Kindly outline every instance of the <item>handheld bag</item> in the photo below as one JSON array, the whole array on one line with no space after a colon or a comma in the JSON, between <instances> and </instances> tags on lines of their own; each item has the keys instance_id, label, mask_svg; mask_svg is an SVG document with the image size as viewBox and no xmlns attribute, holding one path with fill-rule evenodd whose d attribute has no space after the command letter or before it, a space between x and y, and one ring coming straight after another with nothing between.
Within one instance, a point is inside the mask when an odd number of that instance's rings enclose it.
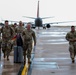
<instances>
[{"instance_id":1,"label":"handheld bag","mask_svg":"<svg viewBox=\"0 0 76 75\"><path fill-rule=\"evenodd\" d=\"M22 63L23 61L23 50L21 46L14 46L14 63Z\"/></svg>"},{"instance_id":2,"label":"handheld bag","mask_svg":"<svg viewBox=\"0 0 76 75\"><path fill-rule=\"evenodd\" d=\"M21 34L17 35L17 41L16 39L17 46L14 46L14 63L22 63L23 61L23 42L21 36L19 35Z\"/></svg>"}]
</instances>

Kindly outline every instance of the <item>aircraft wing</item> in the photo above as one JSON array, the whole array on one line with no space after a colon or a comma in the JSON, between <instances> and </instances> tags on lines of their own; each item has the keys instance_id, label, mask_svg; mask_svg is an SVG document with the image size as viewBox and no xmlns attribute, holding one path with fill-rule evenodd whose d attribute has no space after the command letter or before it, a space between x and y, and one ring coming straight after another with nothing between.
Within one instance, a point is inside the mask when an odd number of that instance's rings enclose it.
<instances>
[{"instance_id":1,"label":"aircraft wing","mask_svg":"<svg viewBox=\"0 0 76 75\"><path fill-rule=\"evenodd\" d=\"M75 22L76 22L76 21L63 21L61 22L54 22L48 23L44 23L44 25L49 24L55 24L64 23Z\"/></svg>"},{"instance_id":2,"label":"aircraft wing","mask_svg":"<svg viewBox=\"0 0 76 75\"><path fill-rule=\"evenodd\" d=\"M9 22L14 23L19 23L19 21L9 20L8 19ZM27 24L27 22L25 22L21 21L25 24ZM4 21L6 20L1 20Z\"/></svg>"},{"instance_id":3,"label":"aircraft wing","mask_svg":"<svg viewBox=\"0 0 76 75\"><path fill-rule=\"evenodd\" d=\"M14 22L18 23L19 21L7 20L10 22ZM2 19L2 21L6 21L4 20Z\"/></svg>"},{"instance_id":4,"label":"aircraft wing","mask_svg":"<svg viewBox=\"0 0 76 75\"><path fill-rule=\"evenodd\" d=\"M13 22L18 23L20 21L16 21L8 20L9 22Z\"/></svg>"},{"instance_id":5,"label":"aircraft wing","mask_svg":"<svg viewBox=\"0 0 76 75\"><path fill-rule=\"evenodd\" d=\"M19 23L19 21L15 21L7 20L10 22ZM27 24L27 22L25 22L21 21L25 24Z\"/></svg>"}]
</instances>

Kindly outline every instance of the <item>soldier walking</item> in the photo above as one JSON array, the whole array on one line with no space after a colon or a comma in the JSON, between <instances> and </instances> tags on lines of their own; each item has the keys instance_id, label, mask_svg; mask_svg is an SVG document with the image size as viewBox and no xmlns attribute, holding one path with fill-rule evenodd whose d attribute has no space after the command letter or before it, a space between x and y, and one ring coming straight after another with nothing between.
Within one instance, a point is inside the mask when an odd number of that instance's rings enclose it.
<instances>
[{"instance_id":1,"label":"soldier walking","mask_svg":"<svg viewBox=\"0 0 76 75\"><path fill-rule=\"evenodd\" d=\"M7 60L9 60L9 56L12 49L11 46L11 40L13 36L13 29L9 26L8 21L7 19L5 22L5 26L3 26L0 30L2 34L2 51L4 55L4 59L7 55Z\"/></svg>"},{"instance_id":2,"label":"soldier walking","mask_svg":"<svg viewBox=\"0 0 76 75\"><path fill-rule=\"evenodd\" d=\"M16 33L17 23L14 23L14 25L12 25L12 28L14 32L13 33L13 37L16 37ZM14 40L12 46L12 47L16 45L16 40Z\"/></svg>"},{"instance_id":3,"label":"soldier walking","mask_svg":"<svg viewBox=\"0 0 76 75\"><path fill-rule=\"evenodd\" d=\"M21 36L24 29L25 29L23 25L22 21L19 21L19 23L18 27L16 27L15 31L17 34L21 34Z\"/></svg>"},{"instance_id":4,"label":"soldier walking","mask_svg":"<svg viewBox=\"0 0 76 75\"><path fill-rule=\"evenodd\" d=\"M29 65L30 63L31 65L31 56L32 46L32 42L34 39L34 47L36 44L36 37L35 33L31 28L31 23L27 23L27 27L23 32L24 45L24 60L26 64L26 54L27 56Z\"/></svg>"},{"instance_id":5,"label":"soldier walking","mask_svg":"<svg viewBox=\"0 0 76 75\"><path fill-rule=\"evenodd\" d=\"M70 56L73 64L75 61L76 49L76 35L75 26L71 26L71 31L66 34L66 40L69 41L69 48Z\"/></svg>"},{"instance_id":6,"label":"soldier walking","mask_svg":"<svg viewBox=\"0 0 76 75\"><path fill-rule=\"evenodd\" d=\"M12 25L12 28L14 32L14 37L16 34L17 23L14 23L14 25Z\"/></svg>"}]
</instances>

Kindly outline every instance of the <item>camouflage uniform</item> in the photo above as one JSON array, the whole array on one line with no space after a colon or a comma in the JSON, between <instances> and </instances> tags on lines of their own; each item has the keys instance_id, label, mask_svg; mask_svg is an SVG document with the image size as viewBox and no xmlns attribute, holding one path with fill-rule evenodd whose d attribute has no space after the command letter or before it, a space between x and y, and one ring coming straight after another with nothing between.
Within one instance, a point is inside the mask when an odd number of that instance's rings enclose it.
<instances>
[{"instance_id":1,"label":"camouflage uniform","mask_svg":"<svg viewBox=\"0 0 76 75\"><path fill-rule=\"evenodd\" d=\"M1 31L2 35L2 50L4 54L4 59L7 54L7 61L9 59L9 55L11 51L11 39L13 36L13 30L9 25L8 27L4 26L5 27L2 27L0 31Z\"/></svg>"},{"instance_id":2,"label":"camouflage uniform","mask_svg":"<svg viewBox=\"0 0 76 75\"><path fill-rule=\"evenodd\" d=\"M15 37L16 33L15 30L16 32L16 28L13 24L12 28L14 32L13 34Z\"/></svg>"},{"instance_id":3,"label":"camouflage uniform","mask_svg":"<svg viewBox=\"0 0 76 75\"><path fill-rule=\"evenodd\" d=\"M29 31L26 28L25 31L23 31L23 37L24 37L24 59L26 63L26 55L27 55L28 60L30 60L31 57L31 51L32 51L32 42L34 40L34 43L36 44L36 36L35 36L35 32L33 30L30 29ZM32 39L34 39L32 40Z\"/></svg>"},{"instance_id":4,"label":"camouflage uniform","mask_svg":"<svg viewBox=\"0 0 76 75\"><path fill-rule=\"evenodd\" d=\"M15 31L17 35L20 34L23 41L22 32L23 32L25 28L22 26L18 26Z\"/></svg>"},{"instance_id":5,"label":"camouflage uniform","mask_svg":"<svg viewBox=\"0 0 76 75\"><path fill-rule=\"evenodd\" d=\"M17 36L16 35L16 28L13 24L12 26L13 32L13 37ZM14 40L12 46L16 45L16 40Z\"/></svg>"},{"instance_id":6,"label":"camouflage uniform","mask_svg":"<svg viewBox=\"0 0 76 75\"><path fill-rule=\"evenodd\" d=\"M70 39L76 39L76 31L75 31L72 33L71 31L67 33L66 36L66 40L69 41L69 50L71 59L74 60L76 53L76 41L70 41Z\"/></svg>"},{"instance_id":7,"label":"camouflage uniform","mask_svg":"<svg viewBox=\"0 0 76 75\"><path fill-rule=\"evenodd\" d=\"M1 34L0 36L0 61L1 59L1 42L2 44ZM0 33L1 33L1 32L0 31Z\"/></svg>"},{"instance_id":8,"label":"camouflage uniform","mask_svg":"<svg viewBox=\"0 0 76 75\"><path fill-rule=\"evenodd\" d=\"M18 26L15 30L16 33L21 33L21 36L24 29L24 27L22 26Z\"/></svg>"}]
</instances>

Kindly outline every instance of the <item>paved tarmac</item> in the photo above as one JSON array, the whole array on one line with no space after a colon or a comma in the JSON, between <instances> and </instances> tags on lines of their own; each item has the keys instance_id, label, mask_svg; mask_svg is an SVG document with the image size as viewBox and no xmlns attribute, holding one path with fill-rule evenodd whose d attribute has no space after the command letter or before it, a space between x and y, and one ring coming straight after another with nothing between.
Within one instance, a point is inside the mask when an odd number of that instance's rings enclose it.
<instances>
[{"instance_id":1,"label":"paved tarmac","mask_svg":"<svg viewBox=\"0 0 76 75\"><path fill-rule=\"evenodd\" d=\"M39 29L39 30L37 29L35 30L37 35L37 44L36 46L34 58L32 62L31 70L29 70L29 74L27 75L76 75L76 62L73 64L71 61L68 49L68 45L69 47L67 40L66 42L65 37L66 33L70 30L70 27L52 27L49 29ZM13 63L13 51L10 56L10 60L8 62L7 60L3 58L3 54L0 61L0 75L17 75L17 74L19 70L21 65L19 64L17 64Z\"/></svg>"},{"instance_id":2,"label":"paved tarmac","mask_svg":"<svg viewBox=\"0 0 76 75\"><path fill-rule=\"evenodd\" d=\"M69 47L68 43L65 38L66 33L71 29L68 27L51 27L51 29L37 30L37 43L35 53L35 55L32 66L32 71L30 75L76 75L76 62L73 64L71 61L68 49L68 45Z\"/></svg>"},{"instance_id":3,"label":"paved tarmac","mask_svg":"<svg viewBox=\"0 0 76 75\"><path fill-rule=\"evenodd\" d=\"M0 75L17 75L21 66L20 62L18 65L18 63L14 63L13 59L14 61L13 51L12 51L9 58L11 60L7 61L6 57L4 60L3 55L4 54L1 55L0 66Z\"/></svg>"}]
</instances>

